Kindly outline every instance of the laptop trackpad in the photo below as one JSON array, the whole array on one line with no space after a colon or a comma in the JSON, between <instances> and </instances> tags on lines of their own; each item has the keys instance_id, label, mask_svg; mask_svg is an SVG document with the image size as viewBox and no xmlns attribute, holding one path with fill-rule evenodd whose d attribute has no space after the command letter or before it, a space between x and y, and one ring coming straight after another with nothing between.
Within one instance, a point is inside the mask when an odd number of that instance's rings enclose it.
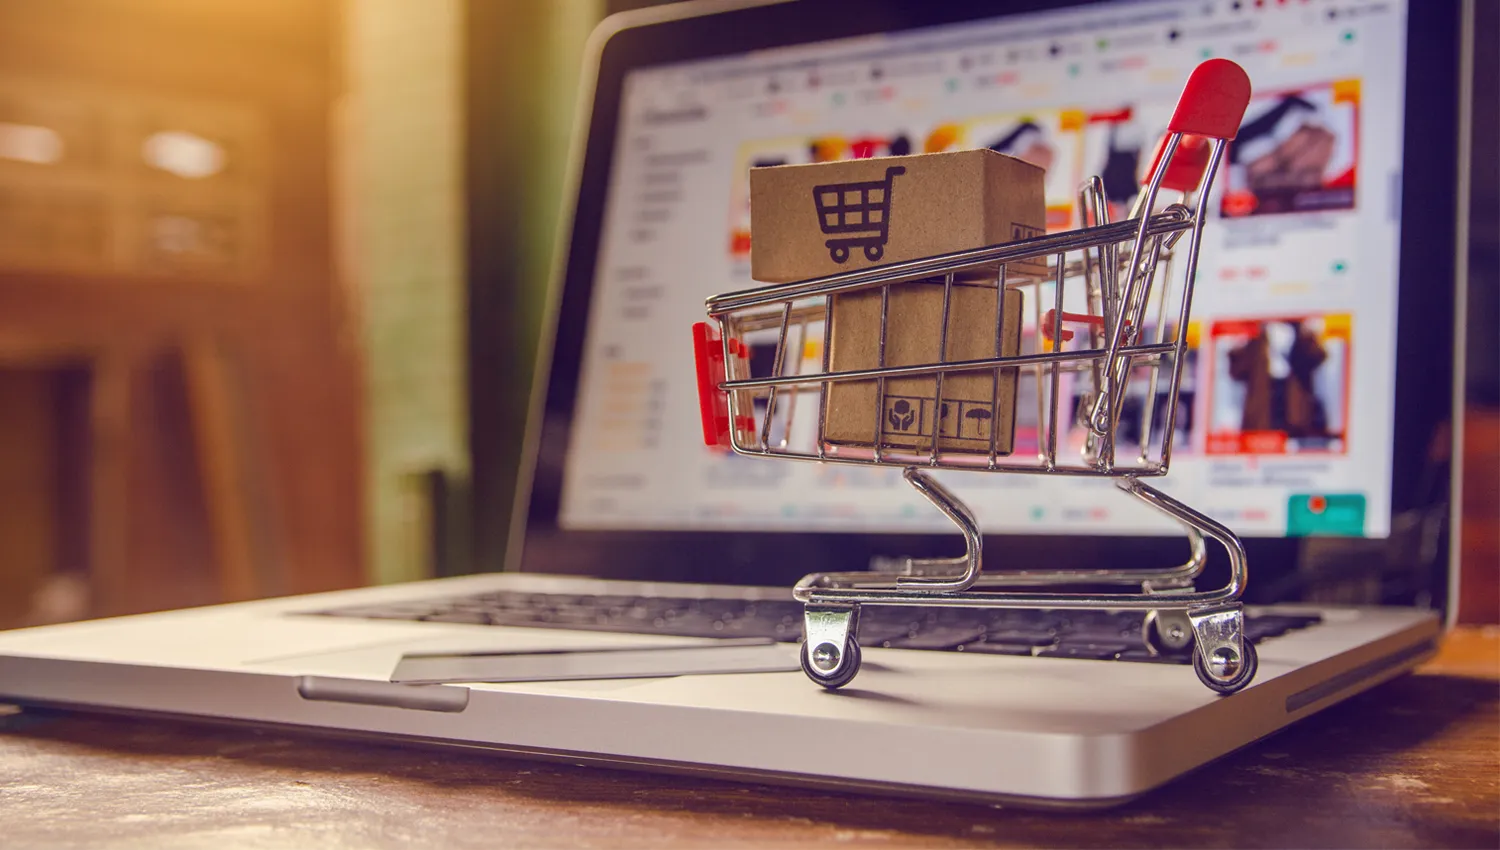
<instances>
[{"instance_id":1,"label":"laptop trackpad","mask_svg":"<svg viewBox=\"0 0 1500 850\"><path fill-rule=\"evenodd\" d=\"M633 679L733 673L792 672L799 668L795 650L770 639L723 639L704 646L528 651L445 653L407 653L391 677L393 682L419 684L499 683L613 679Z\"/></svg>"},{"instance_id":2,"label":"laptop trackpad","mask_svg":"<svg viewBox=\"0 0 1500 850\"><path fill-rule=\"evenodd\" d=\"M353 648L279 656L247 662L246 666L266 672L280 672L297 676L312 675L388 681L405 655L554 652L640 649L712 645L713 640L677 637L556 630L486 627L481 631L468 627L452 627L448 634L432 638L389 640ZM639 678L601 678L578 681L549 682L547 686L586 691L630 687L654 680Z\"/></svg>"}]
</instances>

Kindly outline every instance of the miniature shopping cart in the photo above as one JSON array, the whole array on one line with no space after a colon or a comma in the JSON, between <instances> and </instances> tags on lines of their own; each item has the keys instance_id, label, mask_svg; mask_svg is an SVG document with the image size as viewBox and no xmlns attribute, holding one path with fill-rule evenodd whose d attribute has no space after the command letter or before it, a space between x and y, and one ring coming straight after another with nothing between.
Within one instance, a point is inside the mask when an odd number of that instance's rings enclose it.
<instances>
[{"instance_id":1,"label":"miniature shopping cart","mask_svg":"<svg viewBox=\"0 0 1500 850\"><path fill-rule=\"evenodd\" d=\"M1153 652L1191 652L1198 677L1211 689L1228 695L1248 685L1257 670L1256 652L1244 635L1240 596L1248 576L1244 546L1231 530L1145 482L1167 474L1176 430L1178 396L1190 350L1189 319L1208 194L1228 141L1235 136L1251 91L1244 70L1224 59L1200 64L1188 81L1130 219L1112 222L1102 182L1095 177L1080 189L1081 229L1015 242L716 296L706 302L710 319L694 327L705 441L741 455L902 468L905 480L958 527L967 545L960 558L902 558L895 569L809 575L795 586L794 596L806 606L802 666L811 680L832 689L852 680L861 665L856 633L861 605L912 605L981 608L1124 609L1144 611L1144 639ZM981 531L970 509L930 473L947 470L1113 478L1120 490L1184 528L1191 553L1184 563L1152 570L983 570ZM893 292L922 280L940 292L942 317L933 362L892 364L886 358ZM860 293L878 300L878 361L873 368L837 368L829 358L838 299ZM994 292L994 356L951 358L950 318L966 310L955 306L954 292L981 277ZM956 451L941 440L946 378L952 394L960 376L990 376L992 408L973 420L989 444ZM829 395L841 385L874 387L873 443L860 449L828 440ZM893 443L884 438L892 423L906 428L914 408L886 406L888 388L913 377L931 381L935 391L927 441ZM1007 322L1020 321L1020 311L1003 309L1010 292L1030 300L1034 329L1009 354L1001 350ZM1200 591L1194 584L1206 566L1208 538L1225 547L1231 578L1218 590ZM1143 398L1133 432L1123 428L1128 400ZM1006 446L996 435L1007 415L1016 421ZM1165 383L1159 423L1152 418ZM887 218L891 173L884 182ZM1013 406L1002 410L1003 385ZM754 353L775 345L769 358ZM1181 202L1165 203L1175 189Z\"/></svg>"},{"instance_id":2,"label":"miniature shopping cart","mask_svg":"<svg viewBox=\"0 0 1500 850\"><path fill-rule=\"evenodd\" d=\"M893 180L906 172L902 166L887 167L883 181L875 181L817 185L812 192L821 230L825 234L858 234L828 240L825 244L833 261L842 264L848 260L852 248L862 248L867 259L875 263L882 258L888 236Z\"/></svg>"}]
</instances>

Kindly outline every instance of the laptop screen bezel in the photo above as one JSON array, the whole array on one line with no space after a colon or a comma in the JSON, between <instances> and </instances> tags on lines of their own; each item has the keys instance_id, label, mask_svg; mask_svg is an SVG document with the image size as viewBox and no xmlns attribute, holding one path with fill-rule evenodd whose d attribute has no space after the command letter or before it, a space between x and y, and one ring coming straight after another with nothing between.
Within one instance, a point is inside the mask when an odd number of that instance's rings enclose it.
<instances>
[{"instance_id":1,"label":"laptop screen bezel","mask_svg":"<svg viewBox=\"0 0 1500 850\"><path fill-rule=\"evenodd\" d=\"M606 22L594 46L597 72L590 101L579 114L587 123L581 146L575 139L576 205L552 293L551 334L544 333L506 564L509 570L649 580L784 586L811 571L864 569L873 557L953 555L961 544L956 534L880 534L800 532L635 531L562 529L558 523L564 463L580 373L624 78L634 69L761 49L998 16L993 3L916 4L866 1L851 7L840 3L780 3L684 17L654 9L643 23L627 26ZM1392 514L1432 516L1439 558L1422 573L1413 565L1405 572L1422 578L1399 596L1443 608L1448 591L1448 504L1452 468L1440 451L1451 421L1456 370L1455 285L1420 288L1417 280L1455 282L1460 76L1461 0L1424 0L1409 7L1396 380ZM986 535L985 553L1002 569L1044 563L1053 568L1142 567L1180 562L1188 552L1183 538L1107 536ZM1245 538L1252 573L1246 598L1255 602L1301 586L1296 571L1309 545L1347 549L1347 556L1400 567L1402 538L1394 532L1386 539ZM1089 3L1023 0L1007 4L1004 15ZM489 265L484 239L470 238L471 255ZM473 380L474 393L506 393L508 388ZM1223 553L1213 552L1206 584L1216 580ZM688 328L683 328L682 355L690 357ZM496 373L476 362L476 375Z\"/></svg>"}]
</instances>

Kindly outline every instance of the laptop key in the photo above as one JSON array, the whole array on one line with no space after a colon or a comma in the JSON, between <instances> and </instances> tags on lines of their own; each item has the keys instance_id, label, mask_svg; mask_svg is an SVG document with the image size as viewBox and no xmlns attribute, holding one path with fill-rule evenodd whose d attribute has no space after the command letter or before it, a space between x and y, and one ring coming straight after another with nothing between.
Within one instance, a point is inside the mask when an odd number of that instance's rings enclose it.
<instances>
[{"instance_id":1,"label":"laptop key","mask_svg":"<svg viewBox=\"0 0 1500 850\"><path fill-rule=\"evenodd\" d=\"M1037 646L1046 646L1057 642L1057 636L1049 632L989 629L986 634L986 642L1014 645Z\"/></svg>"},{"instance_id":2,"label":"laptop key","mask_svg":"<svg viewBox=\"0 0 1500 850\"><path fill-rule=\"evenodd\" d=\"M1244 637L1252 641L1258 641L1270 638L1279 637L1289 631L1288 627L1273 624L1269 625L1247 622L1244 632Z\"/></svg>"},{"instance_id":3,"label":"laptop key","mask_svg":"<svg viewBox=\"0 0 1500 850\"><path fill-rule=\"evenodd\" d=\"M897 623L869 623L862 620L857 631L858 642L863 646L871 647L886 646L892 641L908 638L915 634L917 630L911 624Z\"/></svg>"},{"instance_id":4,"label":"laptop key","mask_svg":"<svg viewBox=\"0 0 1500 850\"><path fill-rule=\"evenodd\" d=\"M549 624L560 627L592 628L601 624L599 610L592 608L564 608L550 611ZM603 622L608 622L607 616Z\"/></svg>"},{"instance_id":5,"label":"laptop key","mask_svg":"<svg viewBox=\"0 0 1500 850\"><path fill-rule=\"evenodd\" d=\"M948 650L984 637L985 631L982 626L951 626L949 627L930 627L910 636L893 638L884 644L890 648L905 649Z\"/></svg>"},{"instance_id":6,"label":"laptop key","mask_svg":"<svg viewBox=\"0 0 1500 850\"><path fill-rule=\"evenodd\" d=\"M1034 644L999 643L987 639L964 644L956 648L959 651L973 653L1024 656L1031 656L1036 648Z\"/></svg>"},{"instance_id":7,"label":"laptop key","mask_svg":"<svg viewBox=\"0 0 1500 850\"><path fill-rule=\"evenodd\" d=\"M1122 643L1115 644L1061 644L1040 649L1035 653L1040 657L1065 658L1099 660L1112 660L1133 647Z\"/></svg>"},{"instance_id":8,"label":"laptop key","mask_svg":"<svg viewBox=\"0 0 1500 850\"><path fill-rule=\"evenodd\" d=\"M374 619L420 620L425 616L440 611L441 607L435 603L409 603L379 606L364 606L316 612L323 615L366 618Z\"/></svg>"},{"instance_id":9,"label":"laptop key","mask_svg":"<svg viewBox=\"0 0 1500 850\"><path fill-rule=\"evenodd\" d=\"M1060 619L1049 612L1030 609L1002 609L991 614L988 621L991 630L1001 629L1030 630L1045 630L1053 628Z\"/></svg>"},{"instance_id":10,"label":"laptop key","mask_svg":"<svg viewBox=\"0 0 1500 850\"><path fill-rule=\"evenodd\" d=\"M765 619L757 617L738 618L722 620L722 637L767 637L781 641L796 640L801 634L801 623L789 624L777 619Z\"/></svg>"},{"instance_id":11,"label":"laptop key","mask_svg":"<svg viewBox=\"0 0 1500 850\"><path fill-rule=\"evenodd\" d=\"M1273 615L1263 615L1264 618L1283 621L1289 623L1291 628L1297 629L1321 623L1323 618L1318 614L1275 614Z\"/></svg>"},{"instance_id":12,"label":"laptop key","mask_svg":"<svg viewBox=\"0 0 1500 850\"><path fill-rule=\"evenodd\" d=\"M1066 629L1060 632L1058 638L1061 642L1103 644L1123 642L1137 642L1141 640L1141 632L1139 628L1132 630L1113 627L1092 626L1086 629L1076 630Z\"/></svg>"},{"instance_id":13,"label":"laptop key","mask_svg":"<svg viewBox=\"0 0 1500 850\"><path fill-rule=\"evenodd\" d=\"M1260 614L1246 617L1247 629L1253 626L1286 630L1298 629L1321 622L1321 617L1316 615L1298 615Z\"/></svg>"},{"instance_id":14,"label":"laptop key","mask_svg":"<svg viewBox=\"0 0 1500 850\"><path fill-rule=\"evenodd\" d=\"M659 629L662 633L690 637L725 637L725 623L719 618L699 613L686 613L664 619Z\"/></svg>"},{"instance_id":15,"label":"laptop key","mask_svg":"<svg viewBox=\"0 0 1500 850\"><path fill-rule=\"evenodd\" d=\"M478 625L490 625L490 618L482 612L457 610L431 614L421 618L423 622L437 622Z\"/></svg>"}]
</instances>

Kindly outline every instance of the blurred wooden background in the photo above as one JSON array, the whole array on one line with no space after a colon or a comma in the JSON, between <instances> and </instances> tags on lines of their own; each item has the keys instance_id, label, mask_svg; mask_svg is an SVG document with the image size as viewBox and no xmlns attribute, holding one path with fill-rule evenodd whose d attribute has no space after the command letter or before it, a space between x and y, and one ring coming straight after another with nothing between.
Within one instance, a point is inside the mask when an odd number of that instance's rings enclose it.
<instances>
[{"instance_id":1,"label":"blurred wooden background","mask_svg":"<svg viewBox=\"0 0 1500 850\"><path fill-rule=\"evenodd\" d=\"M0 3L0 130L9 125L7 156L0 163L0 345L0 623L24 618L47 574L72 575L91 598L89 614L112 614L361 584L359 362L347 304L333 273L329 114L337 88L337 4L299 0L149 0L52 0ZM57 128L51 139L29 128Z\"/></svg>"}]
</instances>

